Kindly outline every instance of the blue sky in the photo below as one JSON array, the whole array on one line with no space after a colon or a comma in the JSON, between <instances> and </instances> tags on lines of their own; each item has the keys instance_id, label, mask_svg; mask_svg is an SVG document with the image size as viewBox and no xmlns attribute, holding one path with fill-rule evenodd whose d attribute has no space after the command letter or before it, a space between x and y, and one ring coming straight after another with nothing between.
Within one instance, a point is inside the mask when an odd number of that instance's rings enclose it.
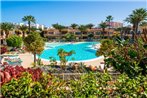
<instances>
[{"instance_id":1,"label":"blue sky","mask_svg":"<svg viewBox=\"0 0 147 98\"><path fill-rule=\"evenodd\" d=\"M106 0L108 1L19 1L3 0L1 4L1 21L4 22L14 22L18 23L22 22L22 20L23 16L28 15L33 15L36 19L37 20L36 22L40 24L43 24L47 26L51 26L53 24L58 23L64 25L69 25L73 23L81 24L85 24L92 23L96 25L102 21L105 21L106 17L106 16L111 15L115 18L114 19L113 21L123 22L123 21L132 11L133 10L137 8L144 8L146 7L146 3L145 0L143 1L130 1L132 2L124 1L120 1L118 2L114 0L115 1Z\"/></svg>"}]
</instances>

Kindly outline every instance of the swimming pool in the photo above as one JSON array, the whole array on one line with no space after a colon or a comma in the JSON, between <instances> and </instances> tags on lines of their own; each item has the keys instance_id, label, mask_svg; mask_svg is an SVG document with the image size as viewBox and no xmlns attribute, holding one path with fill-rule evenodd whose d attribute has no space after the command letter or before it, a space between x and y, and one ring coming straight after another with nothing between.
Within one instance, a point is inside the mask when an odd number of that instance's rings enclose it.
<instances>
[{"instance_id":1,"label":"swimming pool","mask_svg":"<svg viewBox=\"0 0 147 98\"><path fill-rule=\"evenodd\" d=\"M40 56L40 58L47 60L49 60L49 57L53 57L54 58L58 61L59 61L59 56L57 55L58 51L58 49L62 48L66 51L68 52L72 50L74 50L76 54L74 54L71 56L67 56L67 60L70 61L82 61L89 60L93 59L98 58L95 54L96 54L96 48L95 50L92 46L96 44L99 44L99 42L81 42L77 43L46 43L45 48L45 49Z\"/></svg>"}]
</instances>

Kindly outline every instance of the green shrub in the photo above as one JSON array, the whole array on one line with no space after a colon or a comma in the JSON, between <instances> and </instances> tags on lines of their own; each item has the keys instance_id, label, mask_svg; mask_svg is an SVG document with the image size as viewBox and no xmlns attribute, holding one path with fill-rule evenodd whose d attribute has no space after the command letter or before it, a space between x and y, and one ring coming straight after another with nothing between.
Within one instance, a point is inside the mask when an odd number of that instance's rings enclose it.
<instances>
[{"instance_id":1,"label":"green shrub","mask_svg":"<svg viewBox=\"0 0 147 98\"><path fill-rule=\"evenodd\" d=\"M24 73L22 77L19 79L18 80L14 79L13 79L9 82L3 85L1 89L2 93L2 95L6 97L7 98L18 97L16 98L20 97L18 98L30 97L32 93L33 88L32 90L31 86L32 82L31 74L25 73Z\"/></svg>"},{"instance_id":2,"label":"green shrub","mask_svg":"<svg viewBox=\"0 0 147 98\"><path fill-rule=\"evenodd\" d=\"M107 73L94 73L86 74L82 75L79 79L71 80L62 80L58 78L47 74L43 74L39 81L33 81L31 77L31 74L27 73L23 73L23 75L18 79L13 79L9 82L4 84L1 89L2 93L2 95L6 98L16 98L14 97L21 98L68 98L146 98L147 96L147 76L143 76L139 75L139 76L132 79L127 76L126 74L122 74L118 76L115 80L112 77L112 76Z\"/></svg>"},{"instance_id":3,"label":"green shrub","mask_svg":"<svg viewBox=\"0 0 147 98\"><path fill-rule=\"evenodd\" d=\"M8 37L6 40L8 46L20 48L22 44L22 38L21 37L16 35L11 35L13 36Z\"/></svg>"},{"instance_id":4,"label":"green shrub","mask_svg":"<svg viewBox=\"0 0 147 98\"><path fill-rule=\"evenodd\" d=\"M141 74L143 75L147 74L147 62L145 62L145 61L147 57L147 51L144 47L145 42L141 39L139 38L138 37L134 43L129 42L131 41L126 40L124 41L117 37L118 38L116 38L112 40L107 39L103 40L100 48L97 52L97 55L104 55L105 59L105 62L107 67L112 66L118 71L122 73L124 72L130 77L136 77L136 76Z\"/></svg>"},{"instance_id":5,"label":"green shrub","mask_svg":"<svg viewBox=\"0 0 147 98\"><path fill-rule=\"evenodd\" d=\"M40 35L40 34L36 32L34 32L30 33L26 38L25 36L24 43L25 47L26 45L26 49L29 53L30 51L34 56L34 66L36 66L36 55L39 54L37 55L42 54L40 53L44 50L44 46L45 44L44 40Z\"/></svg>"}]
</instances>

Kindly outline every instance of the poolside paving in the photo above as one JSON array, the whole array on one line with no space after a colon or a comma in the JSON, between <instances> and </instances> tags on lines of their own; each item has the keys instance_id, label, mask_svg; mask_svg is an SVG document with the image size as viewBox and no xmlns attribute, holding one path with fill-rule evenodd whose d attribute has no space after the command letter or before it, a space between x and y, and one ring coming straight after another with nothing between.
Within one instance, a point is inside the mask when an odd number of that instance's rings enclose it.
<instances>
[{"instance_id":1,"label":"poolside paving","mask_svg":"<svg viewBox=\"0 0 147 98\"><path fill-rule=\"evenodd\" d=\"M27 52L28 53L20 54L19 55L20 59L24 62L21 63L22 66L26 68L34 66L32 65L33 61L33 55L32 54Z\"/></svg>"},{"instance_id":2,"label":"poolside paving","mask_svg":"<svg viewBox=\"0 0 147 98\"><path fill-rule=\"evenodd\" d=\"M20 54L19 55L20 59L23 61L21 65L26 68L29 67L33 67L32 63L33 65L33 61L34 59L32 54L27 52L28 53ZM90 65L97 66L99 68L100 65L101 67L101 62L104 62L104 58L102 56L101 58L93 60L87 61L88 62L83 62L84 64L89 66ZM48 65L49 63L49 61L43 60L42 61L44 65ZM56 63L59 64L59 63L60 62Z\"/></svg>"}]
</instances>

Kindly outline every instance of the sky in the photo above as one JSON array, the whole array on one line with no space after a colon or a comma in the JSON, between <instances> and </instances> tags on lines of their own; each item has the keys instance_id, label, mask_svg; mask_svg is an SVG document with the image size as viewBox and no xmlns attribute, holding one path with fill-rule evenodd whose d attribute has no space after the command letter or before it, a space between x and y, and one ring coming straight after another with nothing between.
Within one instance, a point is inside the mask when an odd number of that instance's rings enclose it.
<instances>
[{"instance_id":1,"label":"sky","mask_svg":"<svg viewBox=\"0 0 147 98\"><path fill-rule=\"evenodd\" d=\"M56 1L33 1L35 0L29 1L18 1L6 0L2 0L1 5L1 22L7 22L20 23L22 22L22 18L27 15L31 15L35 17L36 21L36 23L41 24L48 26L50 26L53 24L58 23L67 26L73 23L82 24L86 24L91 23L95 25L98 25L101 21L105 21L106 20L106 16L111 15L114 17L114 21L120 22L124 22L123 20L130 14L132 13L132 10L139 8L146 8L146 4L147 2L145 0L137 1L138 0L134 1L133 0L129 1L125 0L126 1L118 1L114 0L112 1L108 0L100 1L101 0L95 1L97 0L89 1L83 1L85 0L77 1L79 0L73 1L60 1L62 0Z\"/></svg>"}]
</instances>

